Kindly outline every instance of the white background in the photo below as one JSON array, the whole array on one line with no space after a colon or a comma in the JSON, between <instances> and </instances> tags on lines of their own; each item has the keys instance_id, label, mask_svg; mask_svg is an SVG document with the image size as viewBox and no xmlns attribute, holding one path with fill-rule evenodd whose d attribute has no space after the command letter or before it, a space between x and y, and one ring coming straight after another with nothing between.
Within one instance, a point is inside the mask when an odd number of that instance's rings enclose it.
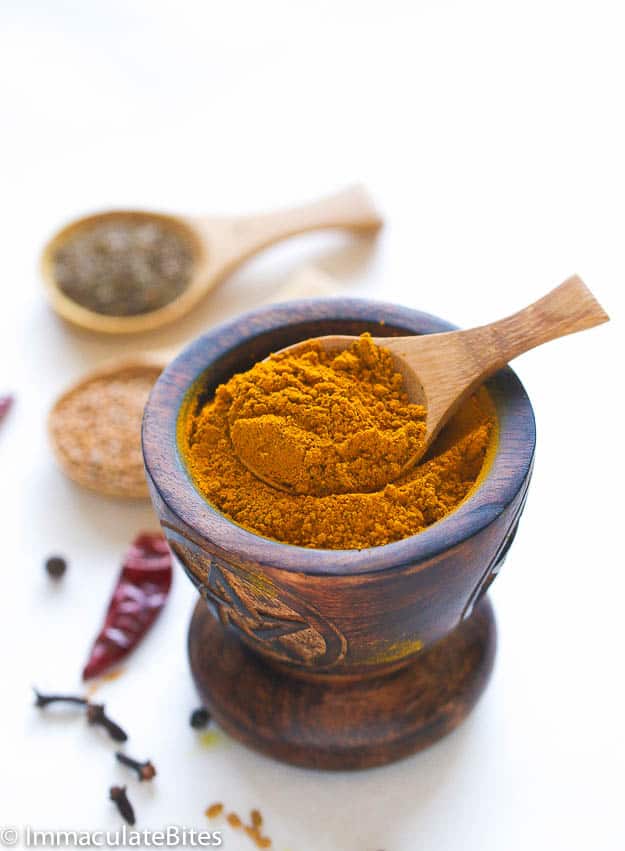
<instances>
[{"instance_id":1,"label":"white background","mask_svg":"<svg viewBox=\"0 0 625 851\"><path fill-rule=\"evenodd\" d=\"M625 20L620 2L452 2L205 2L4 0L0 41L1 237L0 388L18 393L17 407L0 428L2 530L0 824L72 828L115 828L120 822L106 795L110 783L128 780L141 827L207 826L202 810L216 799L245 816L253 806L262 809L275 851L490 851L622 849L624 845L623 560L622 290L625 271ZM155 760L160 775L142 788L113 763L111 744L76 718L42 718L31 706L30 687L73 690L129 540L155 521L147 504L126 505L84 492L65 480L52 462L45 435L45 415L55 395L87 368L121 352L182 343L214 324L274 296L292 271L310 261L338 277L347 293L384 297L446 317L463 326L495 319L538 297L575 271L581 274L613 317L612 323L523 356L517 367L535 406L539 430L536 469L520 533L493 593L501 639L494 678L476 711L458 731L426 752L392 766L357 774L325 774L289 768L249 752L220 733L208 749L186 723L196 702L186 663L184 637L195 594L180 571L167 611L120 678L99 691L113 716L130 729L129 753ZM368 184L388 222L377 244L327 236L296 241L245 266L188 319L160 333L120 342L83 333L56 320L43 299L36 264L42 242L65 220L90 210L120 205L186 212L249 212L312 198L358 179ZM60 587L53 589L41 566L46 555L59 550L71 563ZM227 851L254 848L246 837L225 828Z\"/></svg>"}]
</instances>

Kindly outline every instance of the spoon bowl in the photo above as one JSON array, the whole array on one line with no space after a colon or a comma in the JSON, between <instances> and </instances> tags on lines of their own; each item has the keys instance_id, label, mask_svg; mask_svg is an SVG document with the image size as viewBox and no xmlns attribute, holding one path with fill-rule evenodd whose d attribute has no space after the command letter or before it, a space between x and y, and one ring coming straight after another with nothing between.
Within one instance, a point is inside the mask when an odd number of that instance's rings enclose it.
<instances>
[{"instance_id":1,"label":"spoon bowl","mask_svg":"<svg viewBox=\"0 0 625 851\"><path fill-rule=\"evenodd\" d=\"M47 296L54 310L69 322L90 330L110 334L123 334L150 331L174 321L185 315L212 289L237 267L258 252L288 237L324 229L343 229L359 233L374 233L382 226L382 219L362 186L353 186L327 197L298 207L269 213L235 217L186 217L151 212L123 210L103 212L74 221L56 233L44 248L41 260L41 270ZM191 274L185 288L165 305L148 312L132 315L107 315L85 307L63 292L55 274L55 256L68 239L103 222L157 223L179 234L190 248L193 257Z\"/></svg>"}]
</instances>

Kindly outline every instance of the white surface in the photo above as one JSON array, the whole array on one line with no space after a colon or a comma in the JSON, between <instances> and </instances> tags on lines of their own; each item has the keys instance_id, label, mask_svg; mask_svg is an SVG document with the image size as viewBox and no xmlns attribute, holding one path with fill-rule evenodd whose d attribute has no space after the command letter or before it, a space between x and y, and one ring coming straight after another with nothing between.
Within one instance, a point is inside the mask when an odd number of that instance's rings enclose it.
<instances>
[{"instance_id":1,"label":"white surface","mask_svg":"<svg viewBox=\"0 0 625 851\"><path fill-rule=\"evenodd\" d=\"M2 688L0 823L41 828L115 828L120 822L106 796L110 783L127 779L141 827L204 826L203 808L217 799L243 815L260 806L276 851L496 851L624 848L622 649L622 328L625 223L624 20L620 2L386 2L249 3L4 0L0 41L2 172L2 279L0 389L16 389L19 404L0 430L2 485ZM154 524L150 509L92 496L63 480L45 444L45 414L53 397L83 370L118 352L183 342L213 324L269 297L300 264L311 261L340 278L350 293L393 299L469 326L519 308L577 270L614 317L611 325L551 344L522 358L517 367L536 408L539 437L534 480L519 535L493 593L501 635L495 675L477 710L459 731L426 752L387 768L356 774L329 775L292 769L255 755L221 735L212 750L202 749L186 718L196 703L185 659L185 634L195 592L180 573L167 611L119 680L99 693L131 734L128 752L155 760L160 775L143 789L112 762L113 746L77 720L42 719L30 705L29 686L73 690L128 542L138 529ZM375 246L330 236L295 242L246 266L190 318L167 331L121 343L62 326L44 304L35 263L43 240L64 220L93 209L122 205L196 212L243 212L304 200L354 180L368 183L389 223ZM54 590L41 569L44 557L59 550L70 559L69 574ZM225 849L253 849L249 839L225 828Z\"/></svg>"}]
</instances>

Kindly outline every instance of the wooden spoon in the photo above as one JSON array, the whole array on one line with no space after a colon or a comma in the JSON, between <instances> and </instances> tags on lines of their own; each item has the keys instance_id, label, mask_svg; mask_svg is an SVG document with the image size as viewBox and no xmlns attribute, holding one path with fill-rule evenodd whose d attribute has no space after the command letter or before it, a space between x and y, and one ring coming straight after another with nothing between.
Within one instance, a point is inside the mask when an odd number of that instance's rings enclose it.
<instances>
[{"instance_id":1,"label":"wooden spoon","mask_svg":"<svg viewBox=\"0 0 625 851\"><path fill-rule=\"evenodd\" d=\"M291 209L269 213L237 217L184 217L137 211L110 211L80 219L63 228L47 244L42 253L41 268L47 294L54 310L66 320L88 329L111 334L131 333L152 330L175 320L185 314L203 298L205 294L243 262L258 252L288 237L319 229L345 229L357 232L376 232L383 222L363 186L354 186L326 198ZM195 258L193 270L188 286L173 301L153 311L131 316L112 316L99 313L80 305L61 290L54 274L54 256L66 239L81 229L87 229L104 220L157 221L168 225L186 237L193 247Z\"/></svg>"},{"instance_id":2,"label":"wooden spoon","mask_svg":"<svg viewBox=\"0 0 625 851\"><path fill-rule=\"evenodd\" d=\"M374 338L374 342L392 353L397 370L402 374L410 402L423 405L427 408L425 442L403 468L402 473L409 469L422 457L447 421L460 405L482 382L520 354L551 340L601 324L610 319L579 277L573 276L542 298L514 315L484 326L466 330L419 336ZM328 353L337 353L346 349L357 337L335 335L316 339ZM255 468L255 457L248 457L235 445L239 457L253 474L275 487L289 492L288 487L271 479L261 470ZM305 341L280 350L294 352L311 341Z\"/></svg>"}]
</instances>

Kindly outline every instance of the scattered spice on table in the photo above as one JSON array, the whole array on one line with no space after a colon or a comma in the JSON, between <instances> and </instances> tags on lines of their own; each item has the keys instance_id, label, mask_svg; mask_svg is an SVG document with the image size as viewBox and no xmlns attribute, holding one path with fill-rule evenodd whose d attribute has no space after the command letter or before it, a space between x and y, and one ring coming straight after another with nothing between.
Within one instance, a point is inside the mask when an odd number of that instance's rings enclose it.
<instances>
[{"instance_id":1,"label":"scattered spice on table","mask_svg":"<svg viewBox=\"0 0 625 851\"><path fill-rule=\"evenodd\" d=\"M62 292L81 306L101 314L113 316L130 316L150 312L170 303L185 290L190 281L194 260L193 244L188 237L174 225L150 216L119 214L84 223L64 237L52 256L52 271L56 282Z\"/></svg>"},{"instance_id":2,"label":"scattered spice on table","mask_svg":"<svg viewBox=\"0 0 625 851\"><path fill-rule=\"evenodd\" d=\"M144 408L151 390L161 371L157 365L144 364L115 369L96 375L73 387L59 398L50 412L49 430L55 455L62 469L71 479L84 486L105 494L133 498L144 498L149 495L145 476L141 446L141 425Z\"/></svg>"},{"instance_id":3,"label":"scattered spice on table","mask_svg":"<svg viewBox=\"0 0 625 851\"><path fill-rule=\"evenodd\" d=\"M235 829L242 829L245 833L255 844L259 848L270 848L273 841L262 833L263 818L259 810L253 809L250 814L250 824L246 825L237 813L231 812L227 814L226 819L229 825ZM210 818L218 817L222 813L224 808L222 803L218 803L210 806L205 810L205 815Z\"/></svg>"},{"instance_id":4,"label":"scattered spice on table","mask_svg":"<svg viewBox=\"0 0 625 851\"><path fill-rule=\"evenodd\" d=\"M224 807L223 803L219 802L211 805L207 807L205 811L205 815L209 818L215 818L222 814Z\"/></svg>"},{"instance_id":5,"label":"scattered spice on table","mask_svg":"<svg viewBox=\"0 0 625 851\"><path fill-rule=\"evenodd\" d=\"M250 826L245 826L244 830L247 835L252 839L258 848L270 848L272 843L270 838L264 835L257 829Z\"/></svg>"},{"instance_id":6,"label":"scattered spice on table","mask_svg":"<svg viewBox=\"0 0 625 851\"><path fill-rule=\"evenodd\" d=\"M222 738L219 731L214 729L210 729L201 733L199 737L199 741L202 746L207 749L212 748L221 742Z\"/></svg>"},{"instance_id":7,"label":"scattered spice on table","mask_svg":"<svg viewBox=\"0 0 625 851\"><path fill-rule=\"evenodd\" d=\"M424 408L409 404L401 375L395 370L390 353L377 345L365 334L339 355L325 352L315 340L293 352L278 353L218 387L213 398L206 399L198 386L196 398L183 409L178 436L179 446L195 486L205 499L232 520L255 533L283 542L312 548L355 549L384 545L421 532L457 508L476 483L496 430L494 408L487 391L483 387L466 401L440 434L423 461L401 474L400 470L422 438ZM255 476L242 461L246 457L259 474L287 487L287 493Z\"/></svg>"},{"instance_id":8,"label":"scattered spice on table","mask_svg":"<svg viewBox=\"0 0 625 851\"><path fill-rule=\"evenodd\" d=\"M211 716L208 710L204 707L200 707L193 711L190 717L190 726L195 729L202 729L207 726L211 719Z\"/></svg>"},{"instance_id":9,"label":"scattered spice on table","mask_svg":"<svg viewBox=\"0 0 625 851\"><path fill-rule=\"evenodd\" d=\"M117 664L129 654L143 638L165 605L171 586L173 572L171 554L165 538L161 533L144 532L138 535L125 556L117 583L106 614L104 623L93 645L89 659L83 671L83 679L99 676L112 666Z\"/></svg>"},{"instance_id":10,"label":"scattered spice on table","mask_svg":"<svg viewBox=\"0 0 625 851\"><path fill-rule=\"evenodd\" d=\"M121 752L117 752L115 755L118 762L136 771L138 778L140 782L152 780L157 774L156 769L152 762L148 760L142 762L134 759Z\"/></svg>"},{"instance_id":11,"label":"scattered spice on table","mask_svg":"<svg viewBox=\"0 0 625 851\"><path fill-rule=\"evenodd\" d=\"M50 577L56 580L60 579L65 574L67 567L67 562L62 556L51 556L46 559L45 568Z\"/></svg>"},{"instance_id":12,"label":"scattered spice on table","mask_svg":"<svg viewBox=\"0 0 625 851\"><path fill-rule=\"evenodd\" d=\"M6 394L4 395L0 395L0 422L7 415L12 406L14 402L14 396L10 394Z\"/></svg>"},{"instance_id":13,"label":"scattered spice on table","mask_svg":"<svg viewBox=\"0 0 625 851\"><path fill-rule=\"evenodd\" d=\"M103 674L96 680L92 681L86 689L86 694L89 698L93 697L104 684L115 680L122 676L125 670L124 668L119 668L109 671Z\"/></svg>"},{"instance_id":14,"label":"scattered spice on table","mask_svg":"<svg viewBox=\"0 0 625 851\"><path fill-rule=\"evenodd\" d=\"M135 816L134 809L128 798L127 794L126 787L112 786L109 791L109 799L114 802L121 816L128 824L133 825L135 824Z\"/></svg>"}]
</instances>

